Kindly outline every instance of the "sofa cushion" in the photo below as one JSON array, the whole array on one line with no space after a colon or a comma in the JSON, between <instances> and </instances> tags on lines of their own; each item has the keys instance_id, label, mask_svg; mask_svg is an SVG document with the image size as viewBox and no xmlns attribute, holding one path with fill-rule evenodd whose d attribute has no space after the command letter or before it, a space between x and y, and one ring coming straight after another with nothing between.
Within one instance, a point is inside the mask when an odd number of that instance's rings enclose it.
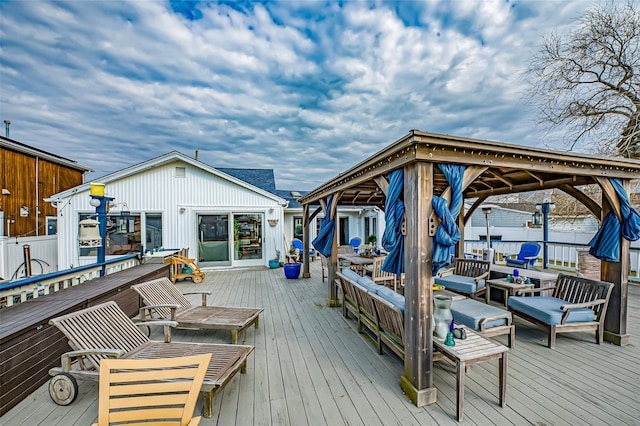
<instances>
[{"instance_id":1,"label":"sofa cushion","mask_svg":"<svg viewBox=\"0 0 640 426\"><path fill-rule=\"evenodd\" d=\"M480 322L483 318L504 314L508 314L511 318L511 313L503 309L468 298L467 299L457 300L453 300L451 307L451 311L455 322L463 324L475 330L479 330ZM507 319L502 318L489 321L485 324L485 328L507 325Z\"/></svg>"},{"instance_id":2,"label":"sofa cushion","mask_svg":"<svg viewBox=\"0 0 640 426\"><path fill-rule=\"evenodd\" d=\"M360 276L359 275L356 281L360 286L377 295L380 288L385 288L385 287L378 284L373 281L368 277Z\"/></svg>"},{"instance_id":3,"label":"sofa cushion","mask_svg":"<svg viewBox=\"0 0 640 426\"><path fill-rule=\"evenodd\" d=\"M569 302L556 298L548 296L535 296L531 297L519 296L511 296L508 300L509 307L532 317L547 324L553 325L557 325L561 324L561 319L564 312L559 307L569 304ZM587 322L594 321L595 315L593 311L589 308L572 309L565 323L578 322Z\"/></svg>"},{"instance_id":4,"label":"sofa cushion","mask_svg":"<svg viewBox=\"0 0 640 426\"><path fill-rule=\"evenodd\" d=\"M351 280L355 282L357 282L358 278L360 278L360 275L351 269L347 267L342 269L342 275L343 275Z\"/></svg>"},{"instance_id":5,"label":"sofa cushion","mask_svg":"<svg viewBox=\"0 0 640 426\"><path fill-rule=\"evenodd\" d=\"M380 289L378 289L377 295L391 304L399 308L403 315L404 315L405 300L403 295L400 294L389 288L384 286L380 286Z\"/></svg>"},{"instance_id":6,"label":"sofa cushion","mask_svg":"<svg viewBox=\"0 0 640 426\"><path fill-rule=\"evenodd\" d=\"M437 284L445 286L445 288L455 291L458 291L468 293L474 293L485 286L484 278L477 283L477 286L473 277L462 276L453 274L442 277L436 277L433 281Z\"/></svg>"}]
</instances>

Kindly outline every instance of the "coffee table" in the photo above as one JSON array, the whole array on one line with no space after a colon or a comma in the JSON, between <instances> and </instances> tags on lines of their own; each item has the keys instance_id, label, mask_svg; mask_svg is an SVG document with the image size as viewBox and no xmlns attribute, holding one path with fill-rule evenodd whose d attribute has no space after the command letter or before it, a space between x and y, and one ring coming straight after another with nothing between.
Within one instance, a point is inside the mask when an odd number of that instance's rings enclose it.
<instances>
[{"instance_id":1,"label":"coffee table","mask_svg":"<svg viewBox=\"0 0 640 426\"><path fill-rule=\"evenodd\" d=\"M508 282L505 278L495 279L486 280L485 286L486 286L485 300L488 305L490 302L490 288L497 288L502 290L504 295L504 305L505 309L508 308L508 297L515 295L516 290L528 289L533 288L534 284L527 284L523 283L521 284L513 282Z\"/></svg>"}]
</instances>

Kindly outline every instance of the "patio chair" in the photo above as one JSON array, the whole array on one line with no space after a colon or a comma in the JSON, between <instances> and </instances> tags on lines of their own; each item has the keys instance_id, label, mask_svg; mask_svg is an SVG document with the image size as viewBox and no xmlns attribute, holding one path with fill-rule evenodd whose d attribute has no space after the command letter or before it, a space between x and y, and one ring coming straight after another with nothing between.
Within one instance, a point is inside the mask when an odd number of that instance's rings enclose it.
<instances>
[{"instance_id":1,"label":"patio chair","mask_svg":"<svg viewBox=\"0 0 640 426\"><path fill-rule=\"evenodd\" d=\"M303 259L304 249L303 242L299 239L295 238L292 240L292 244L293 248L298 250L300 257L301 262ZM315 261L315 249L311 248L309 250L309 254L311 261Z\"/></svg>"},{"instance_id":2,"label":"patio chair","mask_svg":"<svg viewBox=\"0 0 640 426\"><path fill-rule=\"evenodd\" d=\"M489 272L491 263L487 261L467 259L458 259L455 259L454 268L440 270L434 280L435 284L443 285L446 289L473 297L477 297L481 295L486 291L485 280L489 278Z\"/></svg>"},{"instance_id":3,"label":"patio chair","mask_svg":"<svg viewBox=\"0 0 640 426\"><path fill-rule=\"evenodd\" d=\"M337 253L340 254L354 254L355 252L355 250L353 246L349 245L341 245L337 247Z\"/></svg>"},{"instance_id":4,"label":"patio chair","mask_svg":"<svg viewBox=\"0 0 640 426\"><path fill-rule=\"evenodd\" d=\"M320 255L322 271L322 282L324 282L325 278L328 277L328 266L326 257L325 257L322 255Z\"/></svg>"},{"instance_id":5,"label":"patio chair","mask_svg":"<svg viewBox=\"0 0 640 426\"><path fill-rule=\"evenodd\" d=\"M362 243L362 241L360 237L354 237L349 241L349 245L353 247L354 248L354 252L357 253L359 248Z\"/></svg>"},{"instance_id":6,"label":"patio chair","mask_svg":"<svg viewBox=\"0 0 640 426\"><path fill-rule=\"evenodd\" d=\"M524 268L528 269L529 267L533 267L541 249L540 245L536 243L532 242L522 243L519 254L510 255L506 257L506 265L508 266Z\"/></svg>"},{"instance_id":7,"label":"patio chair","mask_svg":"<svg viewBox=\"0 0 640 426\"><path fill-rule=\"evenodd\" d=\"M61 367L50 368L49 373L52 377L49 383L49 393L54 402L60 405L69 405L74 401L78 393L77 379L90 380L100 380L100 360L107 358L134 359L146 360L151 367L155 359L188 355L213 354L200 390L204 401L204 417L211 418L213 414L213 400L217 392L222 389L239 371L246 373L247 356L254 350L254 346L201 343L176 343L170 341L170 334L166 330L177 323L170 321L157 321L155 325L163 325L165 329L165 342L152 341L140 329L119 307L114 300L52 319L49 323L55 326L65 335L72 350L61 356Z\"/></svg>"},{"instance_id":8,"label":"patio chair","mask_svg":"<svg viewBox=\"0 0 640 426\"><path fill-rule=\"evenodd\" d=\"M374 258L374 262L372 266L372 279L375 283L384 285L387 287L391 288L395 291L397 291L397 278L396 274L380 270L386 257L384 256Z\"/></svg>"},{"instance_id":9,"label":"patio chair","mask_svg":"<svg viewBox=\"0 0 640 426\"><path fill-rule=\"evenodd\" d=\"M206 296L212 293L208 291L197 291L183 294L165 277L131 286L140 295L146 305L140 308L140 316L142 321L158 319L177 321L177 328L231 330L231 344L237 344L238 335L255 323L255 328L259 328L259 315L263 312L261 308L207 306ZM202 294L202 306L193 305L184 294Z\"/></svg>"},{"instance_id":10,"label":"patio chair","mask_svg":"<svg viewBox=\"0 0 640 426\"><path fill-rule=\"evenodd\" d=\"M92 426L107 426L112 423L125 424L147 421L163 422L183 426L194 426L200 424L201 416L193 417L198 394L203 382L213 354L149 360L117 359L101 359L100 366L98 421Z\"/></svg>"}]
</instances>

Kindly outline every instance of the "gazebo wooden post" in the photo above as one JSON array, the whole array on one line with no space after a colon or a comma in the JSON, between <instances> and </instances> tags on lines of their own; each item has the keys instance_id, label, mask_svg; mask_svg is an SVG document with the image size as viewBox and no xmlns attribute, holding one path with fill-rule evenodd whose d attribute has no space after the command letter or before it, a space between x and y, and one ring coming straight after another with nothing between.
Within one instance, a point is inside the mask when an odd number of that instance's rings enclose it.
<instances>
[{"instance_id":1,"label":"gazebo wooden post","mask_svg":"<svg viewBox=\"0 0 640 426\"><path fill-rule=\"evenodd\" d=\"M431 273L432 255L432 240L429 236L429 218L432 212L433 184L433 163L419 162L405 166L404 183L404 197L406 222L405 255L405 351L404 374L400 379L401 388L417 407L437 402L437 389L433 386L432 361L432 329L431 325L432 305L432 277Z\"/></svg>"},{"instance_id":2,"label":"gazebo wooden post","mask_svg":"<svg viewBox=\"0 0 640 426\"><path fill-rule=\"evenodd\" d=\"M629 251L630 243L620 235L620 262L615 263L603 261L601 263L601 280L615 283L610 298L605 319L605 323L604 340L614 344L623 346L629 344L629 336L627 333L627 308L628 276L630 268L629 257ZM602 221L613 208L608 198L602 195L602 215L601 219ZM622 181L625 191L629 192L630 185L628 179L623 179Z\"/></svg>"},{"instance_id":3,"label":"gazebo wooden post","mask_svg":"<svg viewBox=\"0 0 640 426\"><path fill-rule=\"evenodd\" d=\"M464 203L463 199L463 206L459 216L458 217L458 225L461 238L457 245L456 244L455 257L458 259L465 259L464 252L465 230L465 220Z\"/></svg>"},{"instance_id":4,"label":"gazebo wooden post","mask_svg":"<svg viewBox=\"0 0 640 426\"><path fill-rule=\"evenodd\" d=\"M302 278L310 278L309 253L309 237L310 239L309 230L309 225L310 221L309 216L309 205L305 204L303 207L303 252L302 256L303 262L303 271Z\"/></svg>"},{"instance_id":5,"label":"gazebo wooden post","mask_svg":"<svg viewBox=\"0 0 640 426\"><path fill-rule=\"evenodd\" d=\"M333 243L332 245L331 256L328 260L327 264L328 268L328 296L327 307L336 307L341 305L338 296L337 287L335 282L336 278L336 273L338 266L338 257L337 253L338 239L338 218L337 207L340 197L339 193L334 195L334 199L332 203L330 211L325 211L325 214L330 215L336 222L334 229Z\"/></svg>"}]
</instances>

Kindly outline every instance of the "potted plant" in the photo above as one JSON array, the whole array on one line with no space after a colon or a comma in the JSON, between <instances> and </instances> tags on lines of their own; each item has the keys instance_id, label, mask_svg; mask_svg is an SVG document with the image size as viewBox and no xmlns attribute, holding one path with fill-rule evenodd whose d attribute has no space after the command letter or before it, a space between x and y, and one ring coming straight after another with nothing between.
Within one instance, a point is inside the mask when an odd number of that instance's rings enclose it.
<instances>
[{"instance_id":1,"label":"potted plant","mask_svg":"<svg viewBox=\"0 0 640 426\"><path fill-rule=\"evenodd\" d=\"M377 239L376 235L372 234L366 238L366 244L368 244L372 246L376 246Z\"/></svg>"}]
</instances>

